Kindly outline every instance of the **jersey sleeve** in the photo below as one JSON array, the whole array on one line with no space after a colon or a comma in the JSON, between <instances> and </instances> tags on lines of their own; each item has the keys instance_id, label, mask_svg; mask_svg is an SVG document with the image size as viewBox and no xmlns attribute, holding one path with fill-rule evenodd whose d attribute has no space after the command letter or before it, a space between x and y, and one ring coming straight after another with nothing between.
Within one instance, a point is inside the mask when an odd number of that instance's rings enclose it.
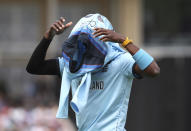
<instances>
[{"instance_id":1,"label":"jersey sleeve","mask_svg":"<svg viewBox=\"0 0 191 131\"><path fill-rule=\"evenodd\" d=\"M129 78L134 78L135 77L133 73L133 66L135 63L135 61L129 53L126 53L121 56L121 61L120 59L121 63L121 72Z\"/></svg>"},{"instance_id":2,"label":"jersey sleeve","mask_svg":"<svg viewBox=\"0 0 191 131\"><path fill-rule=\"evenodd\" d=\"M58 57L59 63L59 64L60 73L61 77L64 69L64 61L63 57Z\"/></svg>"}]
</instances>

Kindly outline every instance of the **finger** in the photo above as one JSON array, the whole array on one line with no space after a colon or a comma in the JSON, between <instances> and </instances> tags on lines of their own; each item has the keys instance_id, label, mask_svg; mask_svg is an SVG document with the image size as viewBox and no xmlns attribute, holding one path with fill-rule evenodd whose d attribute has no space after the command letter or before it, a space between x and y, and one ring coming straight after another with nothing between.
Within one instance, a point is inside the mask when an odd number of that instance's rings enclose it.
<instances>
[{"instance_id":1,"label":"finger","mask_svg":"<svg viewBox=\"0 0 191 131\"><path fill-rule=\"evenodd\" d=\"M97 31L99 28L94 28L93 30Z\"/></svg>"},{"instance_id":2,"label":"finger","mask_svg":"<svg viewBox=\"0 0 191 131\"><path fill-rule=\"evenodd\" d=\"M109 38L103 38L102 41L105 42L109 41Z\"/></svg>"},{"instance_id":3,"label":"finger","mask_svg":"<svg viewBox=\"0 0 191 131\"><path fill-rule=\"evenodd\" d=\"M97 32L102 30L104 28L95 28L93 29Z\"/></svg>"},{"instance_id":4,"label":"finger","mask_svg":"<svg viewBox=\"0 0 191 131\"><path fill-rule=\"evenodd\" d=\"M65 21L66 20L62 17L60 17L60 20L63 24Z\"/></svg>"},{"instance_id":5,"label":"finger","mask_svg":"<svg viewBox=\"0 0 191 131\"><path fill-rule=\"evenodd\" d=\"M107 35L107 32L102 32L98 33L94 33L96 34L93 36L95 38L102 35Z\"/></svg>"},{"instance_id":6,"label":"finger","mask_svg":"<svg viewBox=\"0 0 191 131\"><path fill-rule=\"evenodd\" d=\"M66 28L72 25L74 23L70 22L66 24L65 27Z\"/></svg>"},{"instance_id":7,"label":"finger","mask_svg":"<svg viewBox=\"0 0 191 131\"><path fill-rule=\"evenodd\" d=\"M53 24L54 29L58 32L60 30L57 26L56 24Z\"/></svg>"},{"instance_id":8,"label":"finger","mask_svg":"<svg viewBox=\"0 0 191 131\"><path fill-rule=\"evenodd\" d=\"M57 32L59 31L55 25L52 25L51 28Z\"/></svg>"},{"instance_id":9,"label":"finger","mask_svg":"<svg viewBox=\"0 0 191 131\"><path fill-rule=\"evenodd\" d=\"M98 40L102 40L103 42L103 39L107 39L105 38L109 39L109 37L110 36L106 35L102 37Z\"/></svg>"},{"instance_id":10,"label":"finger","mask_svg":"<svg viewBox=\"0 0 191 131\"><path fill-rule=\"evenodd\" d=\"M58 30L61 30L62 29L60 25L56 22L54 25L56 26Z\"/></svg>"},{"instance_id":11,"label":"finger","mask_svg":"<svg viewBox=\"0 0 191 131\"><path fill-rule=\"evenodd\" d=\"M63 23L60 21L56 22L59 24L61 28L64 28L65 27Z\"/></svg>"},{"instance_id":12,"label":"finger","mask_svg":"<svg viewBox=\"0 0 191 131\"><path fill-rule=\"evenodd\" d=\"M100 30L105 29L103 28L94 28L94 30L97 30L95 31Z\"/></svg>"},{"instance_id":13,"label":"finger","mask_svg":"<svg viewBox=\"0 0 191 131\"><path fill-rule=\"evenodd\" d=\"M91 34L95 35L98 34L102 32L107 33L107 31L103 29L100 29L98 30Z\"/></svg>"}]
</instances>

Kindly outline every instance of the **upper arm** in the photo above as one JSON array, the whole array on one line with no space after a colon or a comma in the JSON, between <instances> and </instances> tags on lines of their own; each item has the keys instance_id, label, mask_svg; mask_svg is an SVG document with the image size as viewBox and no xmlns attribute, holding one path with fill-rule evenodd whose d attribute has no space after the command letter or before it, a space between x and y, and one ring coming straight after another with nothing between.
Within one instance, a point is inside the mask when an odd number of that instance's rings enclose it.
<instances>
[{"instance_id":1,"label":"upper arm","mask_svg":"<svg viewBox=\"0 0 191 131\"><path fill-rule=\"evenodd\" d=\"M43 69L42 67L41 72L47 75L58 75L59 77L60 73L59 68L59 63L58 59L49 59L45 61L44 64Z\"/></svg>"},{"instance_id":2,"label":"upper arm","mask_svg":"<svg viewBox=\"0 0 191 131\"><path fill-rule=\"evenodd\" d=\"M141 70L136 63L135 70L136 73L142 75L140 76L145 76L154 77L160 74L160 69L156 62L154 60L145 70Z\"/></svg>"},{"instance_id":3,"label":"upper arm","mask_svg":"<svg viewBox=\"0 0 191 131\"><path fill-rule=\"evenodd\" d=\"M32 73L30 74L43 75L60 75L59 64L59 63L58 59L49 59L44 61L40 64L28 64L27 69L26 67L27 72Z\"/></svg>"}]
</instances>

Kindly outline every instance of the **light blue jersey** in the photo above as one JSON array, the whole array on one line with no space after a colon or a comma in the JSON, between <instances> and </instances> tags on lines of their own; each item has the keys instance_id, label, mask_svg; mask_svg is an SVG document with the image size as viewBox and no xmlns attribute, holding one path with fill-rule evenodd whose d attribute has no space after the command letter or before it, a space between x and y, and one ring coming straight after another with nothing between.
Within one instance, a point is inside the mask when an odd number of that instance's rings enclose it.
<instances>
[{"instance_id":1,"label":"light blue jersey","mask_svg":"<svg viewBox=\"0 0 191 131\"><path fill-rule=\"evenodd\" d=\"M128 53L124 53L126 54L122 54L112 61L109 64L99 71L95 72L92 73L92 78L90 90L87 104L82 112L76 115L77 126L79 130L77 131L125 131L124 125L125 126L126 119L131 88L133 80L134 77L132 73L132 69L133 65L135 62L131 55ZM72 94L74 94L80 82L80 78L72 81ZM63 58L59 58L60 71L63 72L64 62L63 63Z\"/></svg>"}]
</instances>

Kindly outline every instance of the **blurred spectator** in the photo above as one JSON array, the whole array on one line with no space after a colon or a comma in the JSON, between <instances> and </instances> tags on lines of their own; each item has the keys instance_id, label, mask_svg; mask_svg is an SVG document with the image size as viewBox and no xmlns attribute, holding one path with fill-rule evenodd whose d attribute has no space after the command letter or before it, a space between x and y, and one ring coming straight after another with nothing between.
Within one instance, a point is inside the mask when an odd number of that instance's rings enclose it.
<instances>
[{"instance_id":1,"label":"blurred spectator","mask_svg":"<svg viewBox=\"0 0 191 131\"><path fill-rule=\"evenodd\" d=\"M57 108L56 106L50 107L46 107L41 106L34 108L35 109L28 110L22 107L12 107L6 108L6 110L1 111L0 114L0 127L1 131L75 131L75 129L71 123L70 120L60 120L55 118Z\"/></svg>"}]
</instances>

